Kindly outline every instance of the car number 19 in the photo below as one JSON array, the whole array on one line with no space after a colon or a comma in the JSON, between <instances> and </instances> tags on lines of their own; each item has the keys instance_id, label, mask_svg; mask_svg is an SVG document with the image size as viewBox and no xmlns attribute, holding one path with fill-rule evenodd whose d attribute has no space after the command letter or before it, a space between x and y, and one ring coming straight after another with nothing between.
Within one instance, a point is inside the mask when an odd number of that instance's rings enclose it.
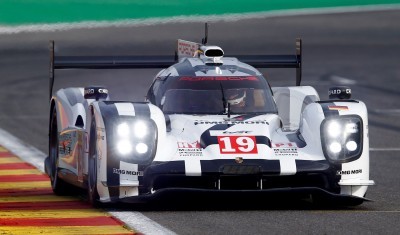
<instances>
[{"instance_id":1,"label":"car number 19","mask_svg":"<svg viewBox=\"0 0 400 235\"><path fill-rule=\"evenodd\" d=\"M258 153L255 136L218 136L218 142L220 149L220 153L223 154L254 154Z\"/></svg>"}]
</instances>

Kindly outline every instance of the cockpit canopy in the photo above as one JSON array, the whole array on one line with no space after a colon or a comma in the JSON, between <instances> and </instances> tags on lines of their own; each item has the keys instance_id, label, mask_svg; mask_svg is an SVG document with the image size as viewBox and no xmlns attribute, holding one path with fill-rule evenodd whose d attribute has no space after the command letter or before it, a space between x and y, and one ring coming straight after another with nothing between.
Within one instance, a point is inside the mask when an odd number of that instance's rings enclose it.
<instances>
[{"instance_id":1,"label":"cockpit canopy","mask_svg":"<svg viewBox=\"0 0 400 235\"><path fill-rule=\"evenodd\" d=\"M227 113L227 105L230 104L230 114L250 114L277 113L277 109L269 86L265 79L260 75L253 75L249 76L180 76L168 77L164 79L156 79L149 91L148 98L151 102L159 107L167 114L210 114L215 115Z\"/></svg>"}]
</instances>

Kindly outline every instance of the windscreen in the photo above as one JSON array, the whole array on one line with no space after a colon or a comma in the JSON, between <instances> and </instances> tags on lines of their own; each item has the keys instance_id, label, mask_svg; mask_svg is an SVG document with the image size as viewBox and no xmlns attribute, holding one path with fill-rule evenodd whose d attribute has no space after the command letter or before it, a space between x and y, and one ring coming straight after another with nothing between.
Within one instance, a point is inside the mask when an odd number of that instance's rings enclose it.
<instances>
[{"instance_id":1,"label":"windscreen","mask_svg":"<svg viewBox=\"0 0 400 235\"><path fill-rule=\"evenodd\" d=\"M166 83L161 86L163 89L158 91L159 96L156 96L158 106L162 109L164 113L171 114L227 114L228 103L230 106L230 114L251 114L276 113L276 106L273 100L271 91L267 83L263 77L259 76L220 76L216 77L208 76L203 77L197 76L181 76L183 77L168 78L168 81L159 81Z\"/></svg>"}]
</instances>

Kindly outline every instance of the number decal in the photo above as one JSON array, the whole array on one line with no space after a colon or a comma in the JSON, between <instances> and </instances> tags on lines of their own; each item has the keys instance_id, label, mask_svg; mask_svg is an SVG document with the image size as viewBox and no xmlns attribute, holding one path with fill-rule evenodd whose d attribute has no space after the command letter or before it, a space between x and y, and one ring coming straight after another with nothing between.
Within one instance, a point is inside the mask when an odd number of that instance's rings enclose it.
<instances>
[{"instance_id":1,"label":"number decal","mask_svg":"<svg viewBox=\"0 0 400 235\"><path fill-rule=\"evenodd\" d=\"M218 137L218 141L220 146L220 149L221 153L235 153L236 151L236 150L232 148L231 139L232 138L228 136L226 137Z\"/></svg>"},{"instance_id":2,"label":"number decal","mask_svg":"<svg viewBox=\"0 0 400 235\"><path fill-rule=\"evenodd\" d=\"M218 141L220 149L220 153L223 154L254 154L258 153L255 136L218 136Z\"/></svg>"},{"instance_id":3,"label":"number decal","mask_svg":"<svg viewBox=\"0 0 400 235\"><path fill-rule=\"evenodd\" d=\"M236 139L237 144L239 145L238 149L242 152L252 152L254 150L255 146L255 138L254 140L249 137L240 137Z\"/></svg>"}]
</instances>

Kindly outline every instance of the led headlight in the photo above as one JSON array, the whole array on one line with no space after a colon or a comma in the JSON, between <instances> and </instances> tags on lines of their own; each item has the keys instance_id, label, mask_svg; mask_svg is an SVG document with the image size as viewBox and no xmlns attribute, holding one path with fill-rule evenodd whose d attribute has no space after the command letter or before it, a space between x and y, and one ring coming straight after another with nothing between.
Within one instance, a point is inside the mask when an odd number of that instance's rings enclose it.
<instances>
[{"instance_id":1,"label":"led headlight","mask_svg":"<svg viewBox=\"0 0 400 235\"><path fill-rule=\"evenodd\" d=\"M129 125L125 122L122 123L117 126L117 132L120 138L121 137L128 137L130 133L130 132L129 128L130 129Z\"/></svg>"},{"instance_id":2,"label":"led headlight","mask_svg":"<svg viewBox=\"0 0 400 235\"><path fill-rule=\"evenodd\" d=\"M147 145L143 143L140 143L136 145L136 150L139 154L143 154L147 152L148 151L148 147Z\"/></svg>"},{"instance_id":3,"label":"led headlight","mask_svg":"<svg viewBox=\"0 0 400 235\"><path fill-rule=\"evenodd\" d=\"M117 144L117 148L120 154L125 155L131 153L133 149L132 146L132 145L129 140L120 140Z\"/></svg>"},{"instance_id":4,"label":"led headlight","mask_svg":"<svg viewBox=\"0 0 400 235\"><path fill-rule=\"evenodd\" d=\"M332 121L328 123L327 128L327 132L330 137L335 138L339 136L341 132L341 127L339 123L339 122L332 120Z\"/></svg>"},{"instance_id":5,"label":"led headlight","mask_svg":"<svg viewBox=\"0 0 400 235\"><path fill-rule=\"evenodd\" d=\"M148 133L148 124L145 122L141 120L139 120L135 122L133 126L133 131L136 137L141 138L145 137Z\"/></svg>"},{"instance_id":6,"label":"led headlight","mask_svg":"<svg viewBox=\"0 0 400 235\"><path fill-rule=\"evenodd\" d=\"M324 154L329 161L340 163L352 161L357 159L361 156L363 143L363 124L362 120L359 116L355 115L346 115L344 116L331 117L324 120L321 125L321 138L323 150Z\"/></svg>"},{"instance_id":7,"label":"led headlight","mask_svg":"<svg viewBox=\"0 0 400 235\"><path fill-rule=\"evenodd\" d=\"M357 143L355 141L351 140L352 141L349 141L346 143L346 147L348 151L355 151L358 147Z\"/></svg>"},{"instance_id":8,"label":"led headlight","mask_svg":"<svg viewBox=\"0 0 400 235\"><path fill-rule=\"evenodd\" d=\"M333 152L332 153L336 154L340 152L341 152L342 148L341 144L337 142L334 142L330 144L329 147L329 151Z\"/></svg>"},{"instance_id":9,"label":"led headlight","mask_svg":"<svg viewBox=\"0 0 400 235\"><path fill-rule=\"evenodd\" d=\"M156 123L151 118L136 117L120 117L113 122L114 129L112 138L107 138L108 141L111 141L111 146L110 151L117 157L122 157L126 161L137 164L148 164L154 159L157 141L157 136L158 136Z\"/></svg>"}]
</instances>

